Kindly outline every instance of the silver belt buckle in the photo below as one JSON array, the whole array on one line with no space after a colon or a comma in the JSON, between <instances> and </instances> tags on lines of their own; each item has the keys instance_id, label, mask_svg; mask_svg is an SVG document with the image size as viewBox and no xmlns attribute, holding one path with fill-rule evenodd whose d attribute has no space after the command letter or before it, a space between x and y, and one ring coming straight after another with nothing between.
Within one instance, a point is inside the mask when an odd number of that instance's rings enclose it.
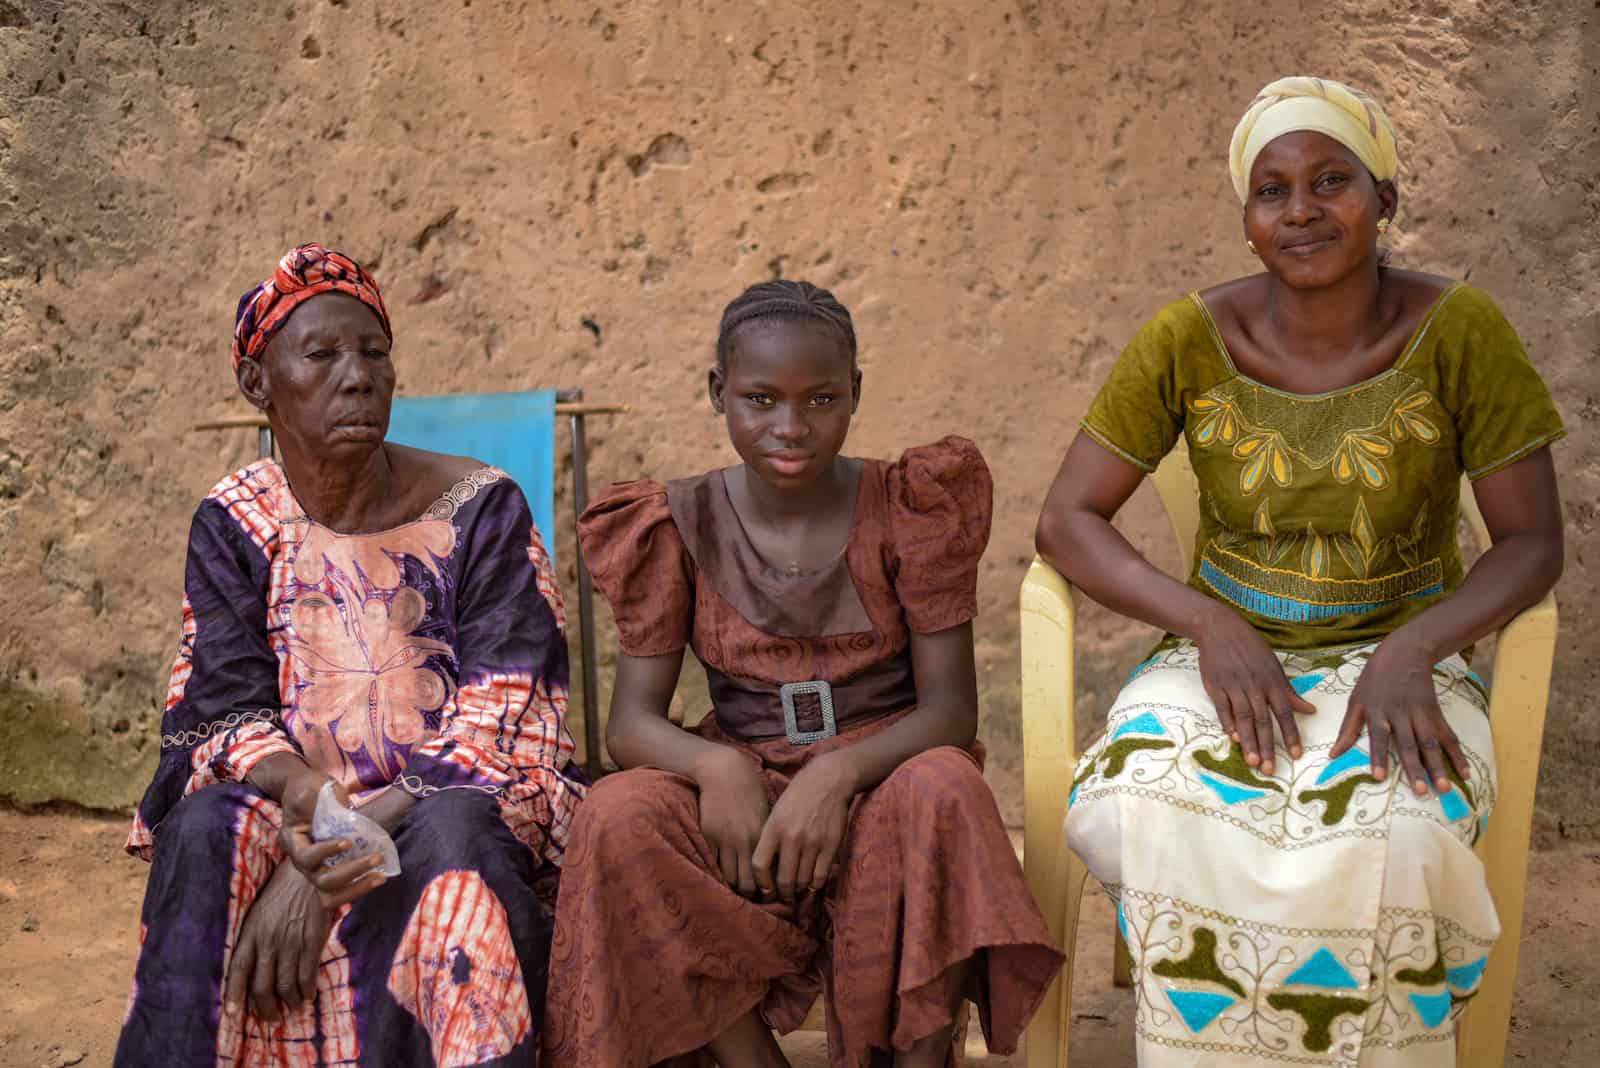
<instances>
[{"instance_id":1,"label":"silver belt buckle","mask_svg":"<svg viewBox=\"0 0 1600 1068\"><path fill-rule=\"evenodd\" d=\"M807 745L838 735L830 684L822 679L801 682L781 684L780 690L787 740L794 745ZM796 695L816 694L822 713L823 725L821 730L803 732L799 729L795 704Z\"/></svg>"}]
</instances>

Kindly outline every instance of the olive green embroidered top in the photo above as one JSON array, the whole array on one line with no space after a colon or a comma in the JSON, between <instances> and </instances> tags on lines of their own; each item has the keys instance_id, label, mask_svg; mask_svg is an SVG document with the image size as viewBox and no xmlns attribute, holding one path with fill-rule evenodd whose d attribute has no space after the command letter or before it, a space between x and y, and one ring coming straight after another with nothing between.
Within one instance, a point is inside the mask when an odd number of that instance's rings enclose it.
<instances>
[{"instance_id":1,"label":"olive green embroidered top","mask_svg":"<svg viewBox=\"0 0 1600 1068\"><path fill-rule=\"evenodd\" d=\"M1391 369L1349 387L1313 396L1289 393L1257 382L1238 371L1198 293L1169 305L1140 331L1122 354L1084 419L1084 430L1106 448L1148 473L1184 434L1202 495L1191 585L1236 607L1279 649L1304 649L1379 640L1455 588L1464 573L1455 538L1462 471L1475 481L1562 437L1565 431L1548 391L1511 326L1486 293L1456 282L1441 294Z\"/></svg>"}]
</instances>

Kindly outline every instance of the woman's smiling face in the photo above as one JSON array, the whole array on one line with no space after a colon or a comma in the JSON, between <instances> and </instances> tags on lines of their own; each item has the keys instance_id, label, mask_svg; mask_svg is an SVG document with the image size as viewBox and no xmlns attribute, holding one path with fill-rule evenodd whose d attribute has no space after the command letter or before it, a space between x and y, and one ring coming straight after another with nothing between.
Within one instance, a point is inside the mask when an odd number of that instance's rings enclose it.
<instances>
[{"instance_id":1,"label":"woman's smiling face","mask_svg":"<svg viewBox=\"0 0 1600 1068\"><path fill-rule=\"evenodd\" d=\"M1259 153L1251 169L1249 191L1244 210L1245 233L1268 272L1296 289L1319 288L1333 284L1377 260L1378 219L1393 217L1398 197L1393 182L1376 182L1357 156L1337 140L1313 131L1297 131L1275 138Z\"/></svg>"},{"instance_id":2,"label":"woman's smiling face","mask_svg":"<svg viewBox=\"0 0 1600 1068\"><path fill-rule=\"evenodd\" d=\"M844 444L859 396L860 374L841 335L826 324L803 320L761 319L740 326L724 366L712 369L709 386L712 405L726 420L730 440L748 469L773 487L790 489L806 486L827 472Z\"/></svg>"}]
</instances>

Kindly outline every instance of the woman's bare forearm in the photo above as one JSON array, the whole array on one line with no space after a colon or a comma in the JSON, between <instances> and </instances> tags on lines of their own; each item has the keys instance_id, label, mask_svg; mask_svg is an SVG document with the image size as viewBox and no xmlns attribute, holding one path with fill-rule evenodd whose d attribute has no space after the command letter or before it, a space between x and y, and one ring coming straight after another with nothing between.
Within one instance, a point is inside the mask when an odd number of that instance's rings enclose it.
<instances>
[{"instance_id":1,"label":"woman's bare forearm","mask_svg":"<svg viewBox=\"0 0 1600 1068\"><path fill-rule=\"evenodd\" d=\"M817 760L836 762L854 794L873 788L902 764L923 752L943 746L970 748L977 734L978 701L972 625L970 621L932 634L913 633L910 640L913 674L917 681L918 705L911 713L876 734L822 756Z\"/></svg>"},{"instance_id":2,"label":"woman's bare forearm","mask_svg":"<svg viewBox=\"0 0 1600 1068\"><path fill-rule=\"evenodd\" d=\"M1427 656L1429 663L1437 663L1505 625L1519 612L1535 603L1551 590L1562 573L1564 561L1563 520L1552 456L1547 446L1476 482L1472 489L1492 542L1454 591L1390 635L1386 644Z\"/></svg>"},{"instance_id":3,"label":"woman's bare forearm","mask_svg":"<svg viewBox=\"0 0 1600 1068\"><path fill-rule=\"evenodd\" d=\"M416 805L417 799L413 794L397 786L389 786L380 791L358 809L361 813L381 826L387 831L393 832L402 820Z\"/></svg>"},{"instance_id":4,"label":"woman's bare forearm","mask_svg":"<svg viewBox=\"0 0 1600 1068\"><path fill-rule=\"evenodd\" d=\"M1498 542L1476 562L1457 589L1393 632L1386 642L1414 648L1435 664L1503 627L1520 612L1538 602L1554 585L1562 570L1562 539L1539 534L1522 534Z\"/></svg>"},{"instance_id":5,"label":"woman's bare forearm","mask_svg":"<svg viewBox=\"0 0 1600 1068\"><path fill-rule=\"evenodd\" d=\"M976 715L959 705L948 702L922 703L910 713L889 727L867 738L824 755L817 760L836 762L844 772L852 794L860 793L879 784L905 762L926 751L943 746L970 747L976 734Z\"/></svg>"},{"instance_id":6,"label":"woman's bare forearm","mask_svg":"<svg viewBox=\"0 0 1600 1068\"><path fill-rule=\"evenodd\" d=\"M1036 530L1036 548L1042 557L1090 597L1113 610L1168 632L1194 639L1222 613L1234 614L1223 604L1165 574L1143 557L1113 526L1112 519L1147 476L1141 471L1081 431L1071 444L1046 499Z\"/></svg>"},{"instance_id":7,"label":"woman's bare forearm","mask_svg":"<svg viewBox=\"0 0 1600 1068\"><path fill-rule=\"evenodd\" d=\"M310 767L302 757L294 753L280 752L265 757L256 763L246 777L250 784L276 802L283 803L288 787L297 779L307 776L327 777Z\"/></svg>"},{"instance_id":8,"label":"woman's bare forearm","mask_svg":"<svg viewBox=\"0 0 1600 1068\"><path fill-rule=\"evenodd\" d=\"M1035 540L1039 554L1079 589L1100 604L1165 631L1193 639L1227 606L1161 571L1140 554L1106 518L1084 508L1064 513L1048 513L1041 518Z\"/></svg>"}]
</instances>

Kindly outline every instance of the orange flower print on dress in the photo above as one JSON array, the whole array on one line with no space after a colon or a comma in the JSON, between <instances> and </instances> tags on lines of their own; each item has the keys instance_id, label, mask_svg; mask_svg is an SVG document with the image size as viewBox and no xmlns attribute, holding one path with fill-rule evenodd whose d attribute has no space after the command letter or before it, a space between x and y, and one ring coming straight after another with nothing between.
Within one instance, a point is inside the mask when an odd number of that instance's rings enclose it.
<instances>
[{"instance_id":1,"label":"orange flower print on dress","mask_svg":"<svg viewBox=\"0 0 1600 1068\"><path fill-rule=\"evenodd\" d=\"M358 571L371 589L392 590L401 584L402 574L394 556L414 557L435 576L440 575L438 561L448 558L455 548L456 532L452 523L441 520L421 520L380 534L360 535L342 535L314 523L303 524L306 529L294 556L294 578L303 585L320 586L335 572L353 584Z\"/></svg>"},{"instance_id":2,"label":"orange flower print on dress","mask_svg":"<svg viewBox=\"0 0 1600 1068\"><path fill-rule=\"evenodd\" d=\"M398 775L405 764L403 752L426 738L424 713L440 709L450 694L445 678L425 665L430 656L453 654L448 643L412 634L426 615L426 600L418 590L400 585L403 575L394 557L403 554L416 558L437 575L437 559L447 557L454 546L455 528L445 521L423 521L378 535L342 536L312 524L298 548L293 571L298 582L313 587L293 602L287 642L292 649L297 693L292 729L306 751L322 767L343 767L346 785L355 786L355 770L344 754L364 754L387 778Z\"/></svg>"}]
</instances>

